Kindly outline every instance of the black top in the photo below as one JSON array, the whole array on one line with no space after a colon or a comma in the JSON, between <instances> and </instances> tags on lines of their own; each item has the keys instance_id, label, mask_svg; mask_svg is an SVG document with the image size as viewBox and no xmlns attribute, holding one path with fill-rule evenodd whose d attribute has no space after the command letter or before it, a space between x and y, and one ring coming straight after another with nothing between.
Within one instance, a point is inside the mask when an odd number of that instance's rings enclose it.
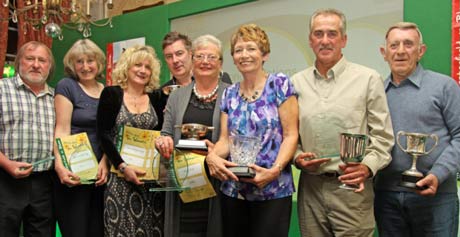
<instances>
[{"instance_id":1,"label":"black top","mask_svg":"<svg viewBox=\"0 0 460 237\"><path fill-rule=\"evenodd\" d=\"M108 86L102 91L97 112L97 135L103 150L111 162L117 168L123 161L113 141L113 137L111 136L111 132L116 123L116 119L123 102L123 90L118 86ZM161 130L163 122L163 110L165 106L165 101L162 97L162 92L158 89L148 94L150 101L150 103L153 107L158 118L158 123L153 130Z\"/></svg>"}]
</instances>

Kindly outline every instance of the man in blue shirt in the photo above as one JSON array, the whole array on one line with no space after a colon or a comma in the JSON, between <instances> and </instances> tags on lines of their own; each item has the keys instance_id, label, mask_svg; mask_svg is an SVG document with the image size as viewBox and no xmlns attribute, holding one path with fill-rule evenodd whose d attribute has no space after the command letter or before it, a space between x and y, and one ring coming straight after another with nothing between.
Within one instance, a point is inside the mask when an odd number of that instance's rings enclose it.
<instances>
[{"instance_id":1,"label":"man in blue shirt","mask_svg":"<svg viewBox=\"0 0 460 237\"><path fill-rule=\"evenodd\" d=\"M399 185L403 172L411 167L412 157L395 145L392 151L392 162L384 169L378 172L375 181L375 214L379 232L379 236L449 236L456 237L458 229L458 205L456 174L459 170L460 162L460 88L452 78L429 70L425 70L419 62L426 50L421 33L416 24L407 22L400 22L390 27L386 35L386 44L380 49L384 58L390 66L391 73L385 82L386 93L395 135L400 131L430 134L436 134L439 138L438 144L430 154L421 156L417 161L417 169L425 175L422 179L416 182L417 188L411 189ZM426 142L427 150L434 146L433 142Z\"/></svg>"}]
</instances>

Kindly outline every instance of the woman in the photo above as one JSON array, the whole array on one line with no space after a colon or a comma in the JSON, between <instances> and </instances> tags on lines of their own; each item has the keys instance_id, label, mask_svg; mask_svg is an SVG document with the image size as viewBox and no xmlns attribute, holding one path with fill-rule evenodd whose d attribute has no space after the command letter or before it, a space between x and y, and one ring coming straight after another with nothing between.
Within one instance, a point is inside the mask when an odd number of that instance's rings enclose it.
<instances>
[{"instance_id":1,"label":"woman","mask_svg":"<svg viewBox=\"0 0 460 237\"><path fill-rule=\"evenodd\" d=\"M298 133L298 108L296 94L287 76L280 73L269 74L263 70L263 63L269 59L270 45L266 33L260 28L253 24L241 26L231 39L231 52L234 63L243 76L243 80L227 88L224 93L220 107L222 112L221 117L221 131L219 139L215 146L206 159L211 175L223 181L221 186L222 196L222 208L224 228L224 236L287 236L289 231L291 208L291 198L294 188L291 171L290 161L294 154L297 145ZM255 164L249 165L256 173L254 178L239 178L226 168L237 164L224 159L229 156L229 134L235 134L260 137L261 141L261 147L256 159Z\"/></svg>"},{"instance_id":2,"label":"woman","mask_svg":"<svg viewBox=\"0 0 460 237\"><path fill-rule=\"evenodd\" d=\"M189 123L196 123L208 126L214 126L216 132L206 134L206 139L213 142L217 141L219 128L220 112L219 105L223 91L228 85L220 80L222 64L222 55L221 42L215 37L211 35L203 35L194 40L192 44L194 81L190 84L175 91L170 95L165 112L165 119L160 138L156 142L157 148L163 156L170 157L174 147L181 137L181 133L180 129L175 129L174 126ZM219 187L220 183L218 180L211 177L210 180L218 194L216 197L188 203L183 203L176 192L167 192L165 222L165 236L173 237L177 236L202 237L217 237L222 236ZM209 141L208 146L212 145Z\"/></svg>"},{"instance_id":3,"label":"woman","mask_svg":"<svg viewBox=\"0 0 460 237\"><path fill-rule=\"evenodd\" d=\"M153 48L149 46L135 46L127 49L121 56L113 73L113 78L116 86L106 87L102 92L97 115L97 132L103 149L112 165L124 174L124 178L117 177L115 173L110 173L104 197L105 210L104 215L105 236L163 236L164 208L164 193L148 191L153 184L145 184L138 178L145 173L132 167L124 162L115 146L117 137L117 127L125 125L142 129L156 130L160 129L163 121L162 110L165 106L160 103L160 91L156 90L159 86L160 63Z\"/></svg>"},{"instance_id":4,"label":"woman","mask_svg":"<svg viewBox=\"0 0 460 237\"><path fill-rule=\"evenodd\" d=\"M87 39L76 41L66 54L63 61L65 71L68 76L59 81L55 90L55 107L56 115L55 138L63 137L78 133L86 132L90 141L92 149L99 163L96 184L81 184L79 177L64 167L56 143L54 149L55 159L55 170L57 175L54 180L55 212L61 233L65 236L103 236L103 194L108 172L106 158L103 154L96 136L96 122L97 108L104 85L96 80L102 79L105 62L105 56L101 49L94 43Z\"/></svg>"}]
</instances>

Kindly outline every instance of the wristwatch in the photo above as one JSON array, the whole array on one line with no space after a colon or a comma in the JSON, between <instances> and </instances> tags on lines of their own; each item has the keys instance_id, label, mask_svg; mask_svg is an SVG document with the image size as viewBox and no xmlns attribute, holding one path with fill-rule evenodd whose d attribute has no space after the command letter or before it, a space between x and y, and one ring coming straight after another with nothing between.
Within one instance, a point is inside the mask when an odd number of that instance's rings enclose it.
<instances>
[{"instance_id":1,"label":"wristwatch","mask_svg":"<svg viewBox=\"0 0 460 237\"><path fill-rule=\"evenodd\" d=\"M123 172L124 174L125 168L129 165L124 162L122 162L119 166L119 170L122 174Z\"/></svg>"}]
</instances>

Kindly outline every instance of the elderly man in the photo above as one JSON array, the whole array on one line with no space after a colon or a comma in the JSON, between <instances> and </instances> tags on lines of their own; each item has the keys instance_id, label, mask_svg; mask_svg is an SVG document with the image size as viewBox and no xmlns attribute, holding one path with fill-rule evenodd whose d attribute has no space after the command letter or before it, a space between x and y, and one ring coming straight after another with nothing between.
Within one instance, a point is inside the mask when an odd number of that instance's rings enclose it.
<instances>
[{"instance_id":1,"label":"elderly man","mask_svg":"<svg viewBox=\"0 0 460 237\"><path fill-rule=\"evenodd\" d=\"M32 41L25 44L19 49L15 63L17 74L12 78L7 78L0 80L0 208L0 228L4 236L18 237L22 221L25 236L53 236L55 229L55 223L52 212L52 184L50 175L52 168L53 131L55 124L55 113L53 99L54 90L47 85L54 69L54 59L50 50L47 46L39 42Z\"/></svg>"},{"instance_id":2,"label":"elderly man","mask_svg":"<svg viewBox=\"0 0 460 237\"><path fill-rule=\"evenodd\" d=\"M309 43L315 54L316 58L314 65L294 75L292 81L299 96L299 128L300 142L294 158L295 165L302 170L299 183L298 200L299 225L302 235L315 237L328 236L373 236L375 225L373 207L374 196L371 178L391 161L390 152L393 142L393 133L382 78L375 70L347 61L341 51L347 44L346 21L343 13L335 9L322 9L314 12L310 19ZM344 165L339 158L339 133L367 134L368 142L364 157L361 163ZM360 187L354 191L339 188L341 183L358 185Z\"/></svg>"},{"instance_id":3,"label":"elderly man","mask_svg":"<svg viewBox=\"0 0 460 237\"><path fill-rule=\"evenodd\" d=\"M452 78L429 70L425 70L419 62L426 50L421 33L416 24L408 22L400 22L390 27L386 34L385 44L380 50L384 58L388 62L391 72L385 83L385 87L390 111L395 134L401 131L416 133L433 134L437 135L439 139L438 144L430 154L422 156L417 162L417 169L425 175L421 180L415 181L414 187L407 188L405 183L400 184L403 179L401 173L410 168L412 163L412 158L397 146L392 149L392 162L376 176L375 189L376 189L375 212L379 232L379 236L418 236L434 236L457 237L458 227L459 203L458 205L456 174L459 170L460 164L460 88ZM427 151L433 146L433 142L426 142Z\"/></svg>"}]
</instances>

